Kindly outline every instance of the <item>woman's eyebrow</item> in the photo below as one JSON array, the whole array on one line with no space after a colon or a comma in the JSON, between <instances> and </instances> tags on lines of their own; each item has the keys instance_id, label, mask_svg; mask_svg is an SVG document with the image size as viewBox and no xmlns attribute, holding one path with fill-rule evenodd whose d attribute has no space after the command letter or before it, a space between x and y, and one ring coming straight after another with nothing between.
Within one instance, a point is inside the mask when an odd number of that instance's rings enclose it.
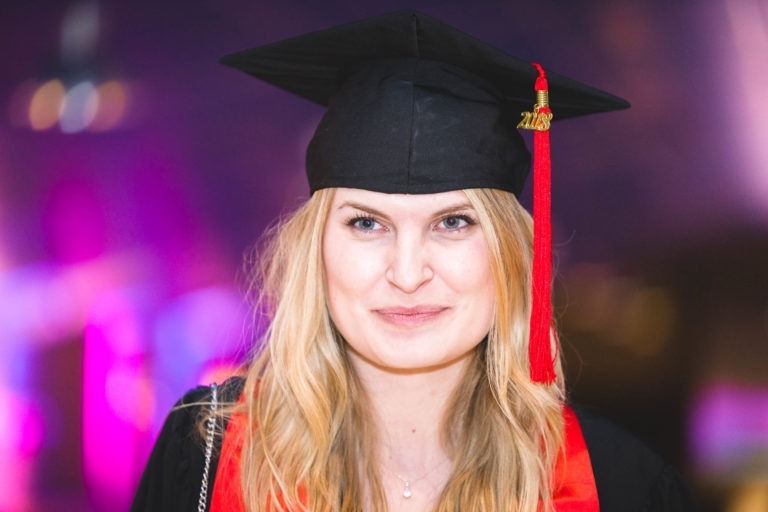
<instances>
[{"instance_id":1,"label":"woman's eyebrow","mask_svg":"<svg viewBox=\"0 0 768 512\"><path fill-rule=\"evenodd\" d=\"M453 205L448 206L438 211L433 214L434 217L441 217L447 215L452 214L463 211L472 210L474 211L474 208L472 204L468 202L464 202Z\"/></svg>"},{"instance_id":2,"label":"woman's eyebrow","mask_svg":"<svg viewBox=\"0 0 768 512\"><path fill-rule=\"evenodd\" d=\"M351 201L346 201L338 206L337 210L345 209L343 208L348 207L360 210L369 214L376 217L385 218L389 218L386 214L369 206L359 203Z\"/></svg>"}]
</instances>

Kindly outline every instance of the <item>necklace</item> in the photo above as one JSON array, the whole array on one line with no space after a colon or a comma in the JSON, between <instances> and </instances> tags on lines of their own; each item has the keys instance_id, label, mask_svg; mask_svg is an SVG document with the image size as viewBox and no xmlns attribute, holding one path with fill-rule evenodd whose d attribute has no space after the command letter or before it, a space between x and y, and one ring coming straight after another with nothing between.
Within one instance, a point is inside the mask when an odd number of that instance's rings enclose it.
<instances>
[{"instance_id":1,"label":"necklace","mask_svg":"<svg viewBox=\"0 0 768 512\"><path fill-rule=\"evenodd\" d=\"M387 469L399 480L403 483L403 487L402 496L405 499L409 499L413 496L413 492L411 488L411 484L419 481L425 478L443 466L451 460L447 459L440 463L430 469L418 478L412 479L401 475L385 467Z\"/></svg>"},{"instance_id":2,"label":"necklace","mask_svg":"<svg viewBox=\"0 0 768 512\"><path fill-rule=\"evenodd\" d=\"M412 492L410 488L410 480L401 476L401 475L395 473L395 475L398 479L402 481L404 485L403 492L402 494L403 498L408 499L412 497Z\"/></svg>"}]
</instances>

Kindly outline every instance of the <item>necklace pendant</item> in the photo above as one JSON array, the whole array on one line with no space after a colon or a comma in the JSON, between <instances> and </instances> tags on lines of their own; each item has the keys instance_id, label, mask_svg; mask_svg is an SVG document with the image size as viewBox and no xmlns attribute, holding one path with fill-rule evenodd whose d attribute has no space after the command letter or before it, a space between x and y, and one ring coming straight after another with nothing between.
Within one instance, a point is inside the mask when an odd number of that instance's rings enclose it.
<instances>
[{"instance_id":1,"label":"necklace pendant","mask_svg":"<svg viewBox=\"0 0 768 512\"><path fill-rule=\"evenodd\" d=\"M406 500L412 497L412 492L410 488L410 484L407 480L404 483L403 496Z\"/></svg>"}]
</instances>

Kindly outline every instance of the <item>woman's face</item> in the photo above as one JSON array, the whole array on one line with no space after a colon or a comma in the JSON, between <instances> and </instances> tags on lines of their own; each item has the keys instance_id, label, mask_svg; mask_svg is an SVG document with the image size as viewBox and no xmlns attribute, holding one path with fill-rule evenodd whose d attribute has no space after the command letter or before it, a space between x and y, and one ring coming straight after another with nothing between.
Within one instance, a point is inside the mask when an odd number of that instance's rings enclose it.
<instances>
[{"instance_id":1,"label":"woman's face","mask_svg":"<svg viewBox=\"0 0 768 512\"><path fill-rule=\"evenodd\" d=\"M388 194L355 189L342 189L336 191L324 232L323 257L326 274L327 300L331 317L355 355L354 360L390 371L427 370L462 362L489 331L494 313L495 289L487 244L475 211L462 191L420 195Z\"/></svg>"}]
</instances>

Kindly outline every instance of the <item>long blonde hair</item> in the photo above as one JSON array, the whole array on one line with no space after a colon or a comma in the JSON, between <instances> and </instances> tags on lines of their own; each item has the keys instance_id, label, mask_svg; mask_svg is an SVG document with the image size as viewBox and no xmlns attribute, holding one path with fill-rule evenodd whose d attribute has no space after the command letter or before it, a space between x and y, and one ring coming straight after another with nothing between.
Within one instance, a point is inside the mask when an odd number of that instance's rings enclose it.
<instances>
[{"instance_id":1,"label":"long blonde hair","mask_svg":"<svg viewBox=\"0 0 768 512\"><path fill-rule=\"evenodd\" d=\"M248 512L263 511L270 502L273 510L303 510L299 493L305 493L309 511L360 512L366 490L375 512L387 510L372 448L376 430L369 417L366 397L348 361L344 342L333 326L326 307L322 255L322 235L334 194L333 189L319 190L292 215L273 229L259 259L262 264L253 275L252 286L260 291L261 305L272 319L247 371L243 402L227 407L225 414L246 413L248 421L241 462L243 494ZM552 491L551 475L563 436L561 409L564 395L562 378L549 387L529 381L527 348L532 250L532 219L510 193L492 189L470 189L464 191L476 211L487 240L496 286L496 310L491 332L477 348L466 375L454 393L444 419L443 436L455 467L435 506L435 511L537 511L542 504L548 509ZM558 375L562 375L559 360L555 363Z\"/></svg>"}]
</instances>

